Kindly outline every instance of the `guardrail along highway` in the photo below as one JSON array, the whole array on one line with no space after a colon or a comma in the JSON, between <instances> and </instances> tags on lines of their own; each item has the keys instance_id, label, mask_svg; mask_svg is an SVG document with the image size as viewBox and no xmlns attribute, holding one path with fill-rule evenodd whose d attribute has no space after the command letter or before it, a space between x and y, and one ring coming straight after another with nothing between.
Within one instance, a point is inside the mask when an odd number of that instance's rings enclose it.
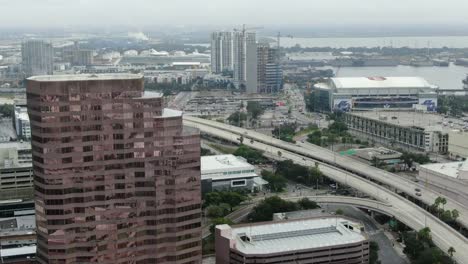
<instances>
[{"instance_id":1,"label":"guardrail along highway","mask_svg":"<svg viewBox=\"0 0 468 264\"><path fill-rule=\"evenodd\" d=\"M184 116L184 123L189 126L196 127L203 133L209 134L225 140L238 143L241 134L244 138L244 144L253 148L263 151L278 160L289 159L299 164L310 166L317 166L329 178L358 190L382 202L392 205L392 215L413 229L418 230L426 226L431 229L434 243L445 252L452 246L455 250L454 259L459 263L468 263L468 239L452 228L415 204L392 191L364 178L363 176L370 178L399 190L412 194L407 188L414 188L415 184L396 175L379 170L375 170L371 167L355 161L348 158L331 156L330 151L316 146L297 146L256 132L208 120L188 116ZM460 218L466 225L466 207L450 201L446 206L456 208L460 213ZM430 205L438 195L434 193L419 197Z\"/></svg>"}]
</instances>

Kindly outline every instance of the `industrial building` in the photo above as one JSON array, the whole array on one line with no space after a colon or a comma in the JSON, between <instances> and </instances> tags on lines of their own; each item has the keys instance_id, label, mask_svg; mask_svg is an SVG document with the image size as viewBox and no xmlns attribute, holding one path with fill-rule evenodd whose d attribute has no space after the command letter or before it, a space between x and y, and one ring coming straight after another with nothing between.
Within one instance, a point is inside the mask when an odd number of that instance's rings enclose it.
<instances>
[{"instance_id":1,"label":"industrial building","mask_svg":"<svg viewBox=\"0 0 468 264\"><path fill-rule=\"evenodd\" d=\"M435 111L437 107L437 86L429 84L427 81L419 77L348 77L346 78L331 78L322 83L319 83L314 86L317 93L323 92L325 96L321 96L322 104L328 105L328 111L342 111L347 112L352 109L359 110L366 110L378 108L409 109L416 107L420 109L424 108L428 111Z\"/></svg>"},{"instance_id":2,"label":"industrial building","mask_svg":"<svg viewBox=\"0 0 468 264\"><path fill-rule=\"evenodd\" d=\"M233 190L240 189L249 190L247 191L261 190L264 184L268 184L255 172L255 167L247 162L244 158L232 155L217 155L215 156L205 156L201 157L201 168L202 190L203 193L214 191Z\"/></svg>"},{"instance_id":3,"label":"industrial building","mask_svg":"<svg viewBox=\"0 0 468 264\"><path fill-rule=\"evenodd\" d=\"M423 165L419 166L419 173L416 178L421 182L437 187L440 191L450 192L451 194L456 196L456 200L465 204L468 202L468 161L461 162L441 163Z\"/></svg>"},{"instance_id":4,"label":"industrial building","mask_svg":"<svg viewBox=\"0 0 468 264\"><path fill-rule=\"evenodd\" d=\"M437 114L431 113L414 111L410 112L400 111L363 111L359 112L353 112L345 114L345 121L351 134L368 140L377 143L390 146L393 148L400 148L407 151L430 152L445 154L448 153L449 137L449 131L456 128L458 120L447 118Z\"/></svg>"},{"instance_id":5,"label":"industrial building","mask_svg":"<svg viewBox=\"0 0 468 264\"><path fill-rule=\"evenodd\" d=\"M88 75L38 76L29 78L27 84L28 111L32 122L32 142L35 182L35 203L37 231L37 262L42 263L201 263L201 225L200 136L197 130L183 126L182 112L163 108L163 94L144 92L144 76L131 74L115 74L97 75Z\"/></svg>"},{"instance_id":6,"label":"industrial building","mask_svg":"<svg viewBox=\"0 0 468 264\"><path fill-rule=\"evenodd\" d=\"M26 77L37 75L44 75L53 74L53 66L54 50L52 44L41 40L29 40L22 43L21 52L22 50L22 70Z\"/></svg>"},{"instance_id":7,"label":"industrial building","mask_svg":"<svg viewBox=\"0 0 468 264\"><path fill-rule=\"evenodd\" d=\"M362 224L341 216L337 217L322 217L293 220L277 221L233 226L225 225L217 225L215 231L215 242L216 264L268 263L301 263L356 264L369 263L369 239L363 228Z\"/></svg>"},{"instance_id":8,"label":"industrial building","mask_svg":"<svg viewBox=\"0 0 468 264\"><path fill-rule=\"evenodd\" d=\"M267 44L259 44L257 48L257 65L258 85L257 89L259 93L276 93L280 91L282 87L282 78L283 76L280 63L279 62L279 50L271 47Z\"/></svg>"},{"instance_id":9,"label":"industrial building","mask_svg":"<svg viewBox=\"0 0 468 264\"><path fill-rule=\"evenodd\" d=\"M31 146L29 142L2 142L0 145L0 200L19 199L32 199L33 195L33 180L32 161Z\"/></svg>"}]
</instances>

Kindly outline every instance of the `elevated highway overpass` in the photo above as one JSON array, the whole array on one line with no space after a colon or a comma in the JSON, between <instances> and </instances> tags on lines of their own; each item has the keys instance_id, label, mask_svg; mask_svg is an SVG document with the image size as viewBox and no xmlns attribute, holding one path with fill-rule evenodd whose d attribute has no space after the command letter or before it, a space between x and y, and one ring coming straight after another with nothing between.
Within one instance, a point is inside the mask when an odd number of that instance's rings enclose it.
<instances>
[{"instance_id":1,"label":"elevated highway overpass","mask_svg":"<svg viewBox=\"0 0 468 264\"><path fill-rule=\"evenodd\" d=\"M228 141L237 142L240 135L244 135L245 139L244 144L256 149L261 150L278 160L289 159L296 163L311 166L317 165L322 172L328 177L336 181L356 189L376 199L381 202L392 205L389 213L413 229L418 230L426 226L430 228L432 232L434 243L446 253L449 247L454 247L456 251L453 258L459 263L468 263L468 240L458 232L423 209L392 191L342 168L338 168L337 164L330 165L321 158L317 159L312 156L321 156L321 153L308 153L313 151L289 144L264 135L258 135L254 132L221 124L216 122L190 117L184 117L185 124L200 129L201 132L213 135ZM276 154L281 151L281 156ZM365 169L371 169L368 165ZM218 124L224 126L218 127Z\"/></svg>"},{"instance_id":2,"label":"elevated highway overpass","mask_svg":"<svg viewBox=\"0 0 468 264\"><path fill-rule=\"evenodd\" d=\"M299 142L296 144L288 143L266 135L257 132L217 122L189 116L184 116L184 120L187 125L191 125L202 124L208 126L202 131L208 134L213 134L207 127L218 128L216 129L227 131L240 136L241 134L246 139L244 143L252 139L263 143L267 145L274 146L324 163L350 172L375 181L391 187L423 202L428 205L432 205L436 198L443 195L425 187L424 185L416 183L401 176L368 165L350 158L341 156L335 152L329 150L312 144ZM468 206L460 203L450 198L444 196L447 200L445 208L458 210L460 214L458 222L468 229ZM421 189L421 196L416 195L416 188ZM236 142L240 142L237 140L230 140Z\"/></svg>"}]
</instances>

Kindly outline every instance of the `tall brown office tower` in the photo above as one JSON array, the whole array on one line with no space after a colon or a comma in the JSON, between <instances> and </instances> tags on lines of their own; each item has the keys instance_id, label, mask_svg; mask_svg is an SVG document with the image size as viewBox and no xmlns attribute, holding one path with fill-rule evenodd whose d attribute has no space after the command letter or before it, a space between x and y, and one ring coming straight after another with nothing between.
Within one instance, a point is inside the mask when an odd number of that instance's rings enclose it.
<instances>
[{"instance_id":1,"label":"tall brown office tower","mask_svg":"<svg viewBox=\"0 0 468 264\"><path fill-rule=\"evenodd\" d=\"M96 75L40 76L28 79L27 96L32 132L33 166L35 177L35 194L37 225L37 258L40 263L143 263L201 263L200 145L198 132L183 127L181 112L163 109L163 98L158 94L144 93L142 75L123 75Z\"/></svg>"}]
</instances>

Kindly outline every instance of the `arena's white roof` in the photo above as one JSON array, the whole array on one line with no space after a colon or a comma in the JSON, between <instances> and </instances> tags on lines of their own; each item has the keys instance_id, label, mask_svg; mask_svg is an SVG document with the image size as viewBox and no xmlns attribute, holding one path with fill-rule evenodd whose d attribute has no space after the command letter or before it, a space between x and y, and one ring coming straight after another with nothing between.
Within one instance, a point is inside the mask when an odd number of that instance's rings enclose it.
<instances>
[{"instance_id":1,"label":"arena's white roof","mask_svg":"<svg viewBox=\"0 0 468 264\"><path fill-rule=\"evenodd\" d=\"M287 221L274 222L257 225L247 225L239 227L232 227L232 233L230 239L235 239L234 248L246 254L263 254L284 252L341 245L345 244L361 242L367 239L365 235L357 228L362 225L340 217L328 217L324 218L315 218ZM242 235L248 237L248 242L241 239ZM230 228L226 225L216 227L223 229ZM353 226L354 230L348 229L345 225Z\"/></svg>"},{"instance_id":2,"label":"arena's white roof","mask_svg":"<svg viewBox=\"0 0 468 264\"><path fill-rule=\"evenodd\" d=\"M342 78L331 78L332 81L337 89L345 89L368 88L437 88L429 83L423 78L419 77L344 77Z\"/></svg>"}]
</instances>

